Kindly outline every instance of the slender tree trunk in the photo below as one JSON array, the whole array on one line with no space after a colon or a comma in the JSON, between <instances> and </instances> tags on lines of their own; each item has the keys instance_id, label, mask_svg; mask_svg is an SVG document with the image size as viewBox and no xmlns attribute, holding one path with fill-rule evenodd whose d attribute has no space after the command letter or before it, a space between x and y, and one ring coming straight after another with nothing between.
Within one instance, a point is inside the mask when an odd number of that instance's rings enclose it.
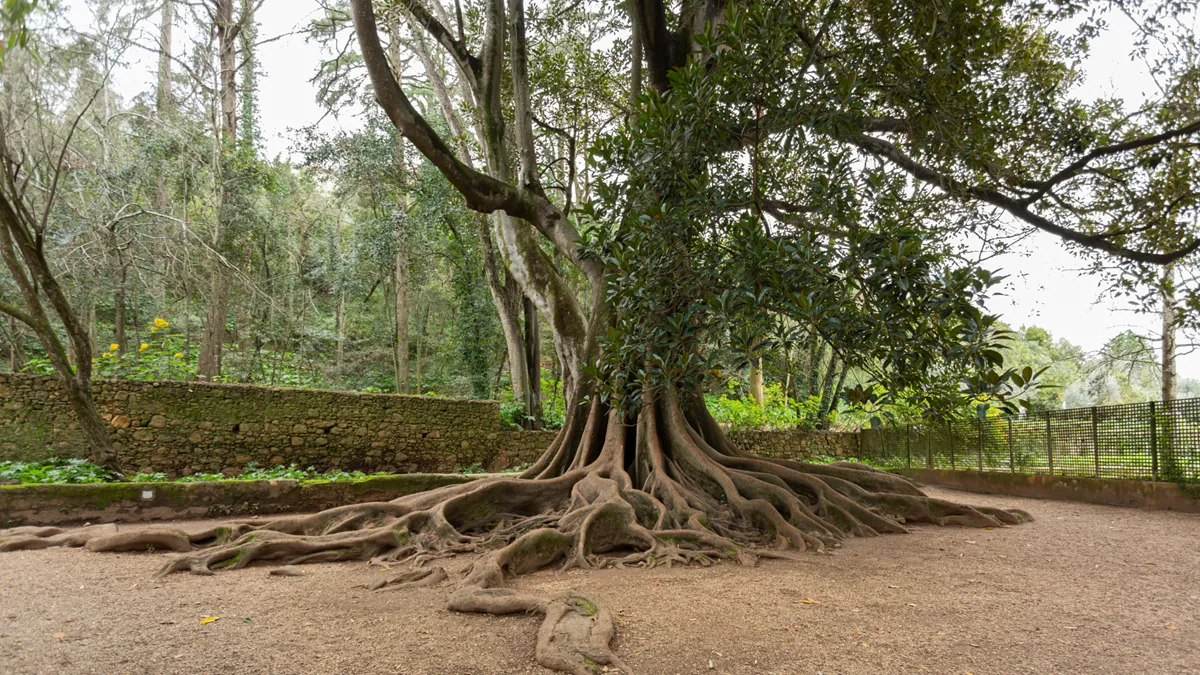
<instances>
[{"instance_id":1,"label":"slender tree trunk","mask_svg":"<svg viewBox=\"0 0 1200 675\"><path fill-rule=\"evenodd\" d=\"M336 371L335 382L339 388L342 384L342 377L344 366L345 321L345 292L339 288L338 299L336 310Z\"/></svg>"},{"instance_id":2,"label":"slender tree trunk","mask_svg":"<svg viewBox=\"0 0 1200 675\"><path fill-rule=\"evenodd\" d=\"M175 104L172 88L172 39L174 12L174 0L163 0L160 19L159 57L156 96L156 110L160 118L165 118L174 110Z\"/></svg>"},{"instance_id":3,"label":"slender tree trunk","mask_svg":"<svg viewBox=\"0 0 1200 675\"><path fill-rule=\"evenodd\" d=\"M429 303L426 302L421 323L421 329L418 335L417 351L415 369L416 391L418 395L423 393L422 372L428 322L430 311Z\"/></svg>"},{"instance_id":4,"label":"slender tree trunk","mask_svg":"<svg viewBox=\"0 0 1200 675\"><path fill-rule=\"evenodd\" d=\"M396 388L397 393L411 393L411 386L409 346L409 280L408 259L406 246L399 244L396 250L393 273L395 295L394 299L396 339L394 345Z\"/></svg>"},{"instance_id":5,"label":"slender tree trunk","mask_svg":"<svg viewBox=\"0 0 1200 675\"><path fill-rule=\"evenodd\" d=\"M1162 298L1162 333L1161 344L1162 376L1161 380L1162 388L1161 395L1163 401L1170 401L1175 399L1175 386L1177 373L1176 354L1176 305L1174 283L1174 272L1173 265L1168 264L1164 270L1163 287L1161 292Z\"/></svg>"},{"instance_id":6,"label":"slender tree trunk","mask_svg":"<svg viewBox=\"0 0 1200 675\"><path fill-rule=\"evenodd\" d=\"M126 327L127 323L126 310L126 298L125 287L127 279L127 267L121 266L117 273L116 283L113 292L114 314L114 344L118 345L117 352L123 355L127 352L127 340Z\"/></svg>"},{"instance_id":7,"label":"slender tree trunk","mask_svg":"<svg viewBox=\"0 0 1200 675\"><path fill-rule=\"evenodd\" d=\"M824 346L814 332L810 338L808 351L809 361L808 359L807 396L810 397L819 395L818 383L819 379L820 367L823 357Z\"/></svg>"},{"instance_id":8,"label":"slender tree trunk","mask_svg":"<svg viewBox=\"0 0 1200 675\"><path fill-rule=\"evenodd\" d=\"M174 0L162 0L162 6L160 20L159 57L156 93L156 113L160 122L167 120L174 114L175 104L172 88L172 40L174 9ZM157 178L155 205L159 211L164 211L168 202L165 171L159 170Z\"/></svg>"},{"instance_id":9,"label":"slender tree trunk","mask_svg":"<svg viewBox=\"0 0 1200 675\"><path fill-rule=\"evenodd\" d=\"M523 298L525 325L524 342L526 361L528 387L523 400L528 428L540 429L542 426L541 353L540 329L537 310L530 298Z\"/></svg>"},{"instance_id":10,"label":"slender tree trunk","mask_svg":"<svg viewBox=\"0 0 1200 675\"><path fill-rule=\"evenodd\" d=\"M223 175L228 154L233 152L237 134L236 25L233 19L233 0L217 0L216 25L219 42L219 90L221 121L221 162ZM225 261L217 260L213 269L205 323L197 366L197 376L201 379L209 380L221 376L222 350L224 345L231 271ZM230 200L225 184L218 189L222 194L215 227L214 247L221 256L232 250L228 208Z\"/></svg>"},{"instance_id":11,"label":"slender tree trunk","mask_svg":"<svg viewBox=\"0 0 1200 675\"><path fill-rule=\"evenodd\" d=\"M20 328L16 318L10 315L8 318L8 331L10 372L16 373L22 371L26 362L26 357L21 340L20 332Z\"/></svg>"},{"instance_id":12,"label":"slender tree trunk","mask_svg":"<svg viewBox=\"0 0 1200 675\"><path fill-rule=\"evenodd\" d=\"M823 428L826 424L826 412L830 407L830 403L833 393L834 379L838 361L836 353L831 350L828 363L825 368L820 391L820 403L818 424Z\"/></svg>"}]
</instances>

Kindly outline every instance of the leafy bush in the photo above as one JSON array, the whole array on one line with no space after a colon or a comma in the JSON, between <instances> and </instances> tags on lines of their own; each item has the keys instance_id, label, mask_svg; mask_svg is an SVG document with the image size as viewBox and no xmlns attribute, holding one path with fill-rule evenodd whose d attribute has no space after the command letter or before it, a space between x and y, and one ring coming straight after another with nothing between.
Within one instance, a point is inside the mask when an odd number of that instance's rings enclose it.
<instances>
[{"instance_id":1,"label":"leafy bush","mask_svg":"<svg viewBox=\"0 0 1200 675\"><path fill-rule=\"evenodd\" d=\"M731 398L732 391L718 396L709 394L705 395L705 402L709 411L719 424L732 430L755 429L790 429L800 427L811 428L815 426L819 400L815 396L806 401L799 402L786 398L779 382L764 387L764 402L761 406L752 398Z\"/></svg>"},{"instance_id":2,"label":"leafy bush","mask_svg":"<svg viewBox=\"0 0 1200 675\"><path fill-rule=\"evenodd\" d=\"M111 481L114 477L111 471L91 463L84 459L69 459L51 458L41 462L0 461L0 481L18 481L22 483L101 483Z\"/></svg>"}]
</instances>

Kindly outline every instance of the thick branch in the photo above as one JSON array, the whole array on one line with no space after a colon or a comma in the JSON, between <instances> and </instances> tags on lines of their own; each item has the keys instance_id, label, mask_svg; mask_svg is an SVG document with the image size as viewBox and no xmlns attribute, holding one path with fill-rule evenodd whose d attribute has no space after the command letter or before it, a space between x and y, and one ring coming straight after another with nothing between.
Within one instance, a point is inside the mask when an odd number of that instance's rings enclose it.
<instances>
[{"instance_id":1,"label":"thick branch","mask_svg":"<svg viewBox=\"0 0 1200 675\"><path fill-rule=\"evenodd\" d=\"M991 188L972 186L923 165L907 155L890 142L863 134L852 134L847 140L857 147L875 156L885 159L921 181L935 186L952 195L974 199L1000 208L1023 221L1066 240L1136 262L1161 265L1183 258L1200 248L1200 240L1193 240L1180 249L1166 253L1153 253L1131 249L1110 241L1111 235L1102 233L1092 234L1080 232L1057 224L1029 209L1027 204Z\"/></svg>"},{"instance_id":2,"label":"thick branch","mask_svg":"<svg viewBox=\"0 0 1200 675\"><path fill-rule=\"evenodd\" d=\"M486 213L503 210L518 217L532 220L537 209L513 186L482 173L461 162L452 150L413 107L392 72L380 40L371 0L352 0L351 5L356 32L365 64L375 90L376 100L399 131L426 157L437 167L464 197L470 209Z\"/></svg>"}]
</instances>

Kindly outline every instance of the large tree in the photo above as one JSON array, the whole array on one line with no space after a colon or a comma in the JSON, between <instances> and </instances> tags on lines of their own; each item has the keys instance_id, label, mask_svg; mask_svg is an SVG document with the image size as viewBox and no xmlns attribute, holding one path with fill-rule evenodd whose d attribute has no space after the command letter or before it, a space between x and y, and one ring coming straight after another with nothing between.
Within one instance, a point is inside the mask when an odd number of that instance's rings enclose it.
<instances>
[{"instance_id":1,"label":"large tree","mask_svg":"<svg viewBox=\"0 0 1200 675\"><path fill-rule=\"evenodd\" d=\"M449 13L418 0L385 7L368 0L351 0L350 13L376 101L398 131L448 179L475 212L495 215L491 235L505 267L550 326L572 403L566 425L541 458L520 477L486 479L393 500L186 535L161 530L113 535L16 533L0 549L86 543L93 550L126 550L151 544L184 552L163 569L202 572L264 560L299 562L357 559L422 563L454 553L486 551L448 601L458 612L544 612L536 658L547 667L584 674L603 664L626 668L608 646L615 627L608 611L577 595L552 599L504 589L504 577L561 562L564 567L740 561L836 546L846 537L903 531L914 521L988 527L1019 523L1029 515L931 499L903 478L848 464L820 465L750 456L730 442L706 410L698 390L711 368L707 346L732 326L767 326L780 316L802 323L879 384L851 392L851 400L869 405L898 391L933 416L983 396L1006 403L1031 380L1029 369L1002 368L1003 331L978 307L996 278L956 253L964 235L991 242L996 228L1032 227L1112 258L1135 279L1196 250L1194 182L1167 211L1139 192L1174 166L1185 178L1200 117L1186 86L1132 115L1113 100L1087 105L1071 98L1092 23L1067 36L1055 30L1077 12L1109 6L1163 22L1174 4L1002 2L998 0L803 0L751 2L630 0L628 86L623 127L592 143L594 192L584 210L571 209L574 190L552 196L542 182L559 158L544 139L557 131L539 113L563 86L539 69L555 55L529 39L524 0L486 0ZM407 96L379 32L393 11L402 14L450 58L479 126L479 162L437 132ZM418 567L385 583L430 585L446 578L439 567ZM566 269L575 269L589 291L580 299ZM560 12L534 8L539 24L553 24ZM625 7L602 5L614 21L625 21Z\"/></svg>"}]
</instances>

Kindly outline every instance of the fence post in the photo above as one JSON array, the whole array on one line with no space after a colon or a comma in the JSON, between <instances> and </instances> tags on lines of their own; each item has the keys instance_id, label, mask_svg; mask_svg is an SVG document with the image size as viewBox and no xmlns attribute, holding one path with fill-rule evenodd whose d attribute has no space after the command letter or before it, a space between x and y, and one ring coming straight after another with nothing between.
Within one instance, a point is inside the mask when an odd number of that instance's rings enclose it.
<instances>
[{"instance_id":1,"label":"fence post","mask_svg":"<svg viewBox=\"0 0 1200 675\"><path fill-rule=\"evenodd\" d=\"M906 443L906 464L907 468L912 469L911 440L911 424L908 425L906 425L906 435L905 439Z\"/></svg>"},{"instance_id":2,"label":"fence post","mask_svg":"<svg viewBox=\"0 0 1200 675\"><path fill-rule=\"evenodd\" d=\"M982 473L984 469L983 464L983 448L984 444L983 429L983 418L977 418L978 447L977 445L978 452L979 470Z\"/></svg>"},{"instance_id":3,"label":"fence post","mask_svg":"<svg viewBox=\"0 0 1200 675\"><path fill-rule=\"evenodd\" d=\"M1159 481L1159 473L1157 447L1156 410L1156 404L1153 400L1149 402L1150 424L1150 451L1152 462L1152 477L1154 481Z\"/></svg>"},{"instance_id":4,"label":"fence post","mask_svg":"<svg viewBox=\"0 0 1200 675\"><path fill-rule=\"evenodd\" d=\"M926 468L930 470L934 469L934 465L932 443L932 434L930 429L927 426L924 432L926 440L927 456L926 460L927 464Z\"/></svg>"},{"instance_id":5,"label":"fence post","mask_svg":"<svg viewBox=\"0 0 1200 675\"><path fill-rule=\"evenodd\" d=\"M1050 413L1046 412L1046 445L1047 449L1049 474L1052 476L1054 466L1053 461L1052 440L1051 417Z\"/></svg>"},{"instance_id":6,"label":"fence post","mask_svg":"<svg viewBox=\"0 0 1200 675\"><path fill-rule=\"evenodd\" d=\"M946 427L947 425L949 443L951 466L951 471L956 471L956 460L954 450L954 439L953 428L951 422L947 420Z\"/></svg>"},{"instance_id":7,"label":"fence post","mask_svg":"<svg viewBox=\"0 0 1200 675\"><path fill-rule=\"evenodd\" d=\"M1101 478L1100 456L1098 440L1098 410L1094 405L1091 410L1092 435L1095 463L1095 474L1097 478Z\"/></svg>"},{"instance_id":8,"label":"fence post","mask_svg":"<svg viewBox=\"0 0 1200 675\"><path fill-rule=\"evenodd\" d=\"M1013 437L1013 433L1012 429L1013 425L1012 417L1010 415L1007 419L1008 435L1008 447L1010 454L1010 472L1015 474L1015 458Z\"/></svg>"}]
</instances>

